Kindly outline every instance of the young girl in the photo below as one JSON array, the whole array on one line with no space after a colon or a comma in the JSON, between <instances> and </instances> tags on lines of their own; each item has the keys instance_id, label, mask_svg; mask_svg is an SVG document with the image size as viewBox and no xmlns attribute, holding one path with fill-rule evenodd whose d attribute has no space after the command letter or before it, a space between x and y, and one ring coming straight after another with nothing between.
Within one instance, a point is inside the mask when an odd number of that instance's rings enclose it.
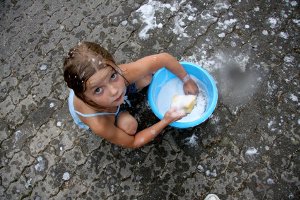
<instances>
[{"instance_id":1,"label":"young girl","mask_svg":"<svg viewBox=\"0 0 300 200\"><path fill-rule=\"evenodd\" d=\"M151 82L152 74L160 68L165 67L178 76L184 83L184 90L186 94L198 94L198 88L196 84L189 76L184 69L175 58L166 53L161 53L156 55L148 56L131 63L118 65L115 62L112 56L103 48L97 44L89 42L82 42L70 50L64 61L64 79L70 89L70 93L68 102L70 112L76 124L85 129L91 129L93 133L100 136L113 143L124 147L133 148L137 148L142 146L154 139L163 129L171 123L180 119L186 115L181 111L172 109L167 112L162 120L148 128L136 133L138 124L135 118L121 108L124 102L126 92L131 90L134 85L137 90L141 90Z\"/></svg>"}]
</instances>

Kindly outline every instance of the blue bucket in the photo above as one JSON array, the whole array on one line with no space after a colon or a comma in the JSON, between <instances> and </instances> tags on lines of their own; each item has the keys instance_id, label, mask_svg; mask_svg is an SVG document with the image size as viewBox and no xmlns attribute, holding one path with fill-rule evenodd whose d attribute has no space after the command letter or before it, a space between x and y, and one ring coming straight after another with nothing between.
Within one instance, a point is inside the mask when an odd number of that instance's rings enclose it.
<instances>
[{"instance_id":1,"label":"blue bucket","mask_svg":"<svg viewBox=\"0 0 300 200\"><path fill-rule=\"evenodd\" d=\"M218 98L218 93L216 85L214 80L210 74L205 70L199 66L192 63L186 62L179 62L184 68L188 74L195 76L200 82L200 86L206 94L207 102L206 108L203 114L197 119L193 121L185 122L179 122L177 121L170 124L170 126L181 128L186 128L193 127L200 124L208 119L211 115L216 107ZM149 87L148 92L148 101L151 108L154 113L159 119L163 119L163 114L159 112L158 106L156 105L156 101L159 93L163 85L171 79L176 77L174 74L165 68L162 68L156 72Z\"/></svg>"}]
</instances>

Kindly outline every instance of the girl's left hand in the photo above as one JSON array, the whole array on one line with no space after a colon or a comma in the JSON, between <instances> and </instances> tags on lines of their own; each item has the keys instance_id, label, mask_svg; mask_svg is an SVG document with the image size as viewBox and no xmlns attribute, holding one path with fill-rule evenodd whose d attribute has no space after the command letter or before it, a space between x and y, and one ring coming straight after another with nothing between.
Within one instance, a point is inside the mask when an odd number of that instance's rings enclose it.
<instances>
[{"instance_id":1,"label":"girl's left hand","mask_svg":"<svg viewBox=\"0 0 300 200\"><path fill-rule=\"evenodd\" d=\"M199 89L197 85L193 79L191 78L189 78L185 83L184 81L183 90L184 88L184 93L187 95L198 95L199 91Z\"/></svg>"}]
</instances>

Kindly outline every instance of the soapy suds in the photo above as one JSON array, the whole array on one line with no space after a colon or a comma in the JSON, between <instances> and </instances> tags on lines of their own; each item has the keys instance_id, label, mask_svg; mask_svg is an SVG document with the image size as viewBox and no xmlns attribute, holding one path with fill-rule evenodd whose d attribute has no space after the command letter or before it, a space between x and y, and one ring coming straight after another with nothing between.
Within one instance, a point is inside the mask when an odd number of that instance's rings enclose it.
<instances>
[{"instance_id":1,"label":"soapy suds","mask_svg":"<svg viewBox=\"0 0 300 200\"><path fill-rule=\"evenodd\" d=\"M13 148L16 148L16 146L18 142L24 135L24 133L23 133L19 130L14 133L15 135L13 144Z\"/></svg>"},{"instance_id":2,"label":"soapy suds","mask_svg":"<svg viewBox=\"0 0 300 200\"><path fill-rule=\"evenodd\" d=\"M245 154L248 158L252 160L253 158L254 160L255 156L259 154L257 149L253 147L249 147L251 148L248 148L246 152L245 153Z\"/></svg>"},{"instance_id":3,"label":"soapy suds","mask_svg":"<svg viewBox=\"0 0 300 200\"><path fill-rule=\"evenodd\" d=\"M39 172L44 171L46 163L46 161L42 158L44 157L39 156L37 159L38 162L35 166L35 170Z\"/></svg>"},{"instance_id":4,"label":"soapy suds","mask_svg":"<svg viewBox=\"0 0 300 200\"><path fill-rule=\"evenodd\" d=\"M293 7L298 5L297 1L293 1L289 3L293 6Z\"/></svg>"},{"instance_id":5,"label":"soapy suds","mask_svg":"<svg viewBox=\"0 0 300 200\"><path fill-rule=\"evenodd\" d=\"M66 171L63 175L62 179L66 181L70 179L70 174L67 172Z\"/></svg>"},{"instance_id":6,"label":"soapy suds","mask_svg":"<svg viewBox=\"0 0 300 200\"><path fill-rule=\"evenodd\" d=\"M289 35L289 34L284 32L280 32L279 36L282 38L287 39L288 39Z\"/></svg>"},{"instance_id":7,"label":"soapy suds","mask_svg":"<svg viewBox=\"0 0 300 200\"><path fill-rule=\"evenodd\" d=\"M216 27L216 29L225 30L229 28L229 27L233 27L234 25L237 21L237 19L230 19L228 20L223 21L225 22L220 22L216 23L219 25Z\"/></svg>"},{"instance_id":8,"label":"soapy suds","mask_svg":"<svg viewBox=\"0 0 300 200\"><path fill-rule=\"evenodd\" d=\"M300 20L298 19L292 19L292 22L296 24L298 26L300 26Z\"/></svg>"},{"instance_id":9,"label":"soapy suds","mask_svg":"<svg viewBox=\"0 0 300 200\"><path fill-rule=\"evenodd\" d=\"M197 144L198 137L194 134L192 136L185 139L185 144L189 145L193 147L197 146L198 142Z\"/></svg>"},{"instance_id":10,"label":"soapy suds","mask_svg":"<svg viewBox=\"0 0 300 200\"><path fill-rule=\"evenodd\" d=\"M294 57L292 56L285 56L284 58L284 62L289 63L293 62L294 61Z\"/></svg>"},{"instance_id":11,"label":"soapy suds","mask_svg":"<svg viewBox=\"0 0 300 200\"><path fill-rule=\"evenodd\" d=\"M217 172L215 168L213 171L208 170L205 172L206 176L217 177Z\"/></svg>"},{"instance_id":12,"label":"soapy suds","mask_svg":"<svg viewBox=\"0 0 300 200\"><path fill-rule=\"evenodd\" d=\"M178 95L184 95L183 86L183 85L182 81L178 78L174 78L168 81L167 81L165 85L163 85L158 95L157 99L156 104L158 107L159 112L163 114L164 115L170 108L173 96ZM205 111L207 102L207 98L205 93L203 89L200 87L201 85L199 80L194 77L192 77L196 82L200 91L198 96L197 97L196 105L195 106L191 113L179 120L178 122L189 122L194 121L200 118L201 116Z\"/></svg>"},{"instance_id":13,"label":"soapy suds","mask_svg":"<svg viewBox=\"0 0 300 200\"><path fill-rule=\"evenodd\" d=\"M218 37L223 38L225 37L225 33L222 33L218 34Z\"/></svg>"},{"instance_id":14,"label":"soapy suds","mask_svg":"<svg viewBox=\"0 0 300 200\"><path fill-rule=\"evenodd\" d=\"M266 30L264 30L263 29L262 34L267 36L268 35L268 31Z\"/></svg>"},{"instance_id":15,"label":"soapy suds","mask_svg":"<svg viewBox=\"0 0 300 200\"><path fill-rule=\"evenodd\" d=\"M178 1L173 2L172 5L168 3L163 3L159 1L149 0L146 4L142 5L136 12L139 13L140 19L143 23L142 29L139 33L139 38L144 39L148 39L150 35L149 35L148 31L152 30L156 28L162 28L164 24L157 22L162 16L166 9L172 13L177 12L173 22L174 22L174 26L172 30L174 34L179 35L179 37L187 37L189 36L185 33L185 29L187 26L184 21L188 20L193 22L195 19L197 8L192 7L189 3L191 2L186 3L186 0ZM138 19L133 19L132 22L134 24L138 23Z\"/></svg>"},{"instance_id":16,"label":"soapy suds","mask_svg":"<svg viewBox=\"0 0 300 200\"><path fill-rule=\"evenodd\" d=\"M270 185L276 184L275 183L275 182L272 178L268 178L267 180L267 184Z\"/></svg>"},{"instance_id":17,"label":"soapy suds","mask_svg":"<svg viewBox=\"0 0 300 200\"><path fill-rule=\"evenodd\" d=\"M290 99L293 101L298 102L298 97L296 95L292 94L290 94Z\"/></svg>"},{"instance_id":18,"label":"soapy suds","mask_svg":"<svg viewBox=\"0 0 300 200\"><path fill-rule=\"evenodd\" d=\"M40 66L40 70L43 71L45 71L48 67L48 65L46 64L41 64Z\"/></svg>"},{"instance_id":19,"label":"soapy suds","mask_svg":"<svg viewBox=\"0 0 300 200\"><path fill-rule=\"evenodd\" d=\"M25 183L25 188L27 189L32 186L32 182L31 184L32 180L32 178L29 178Z\"/></svg>"},{"instance_id":20,"label":"soapy suds","mask_svg":"<svg viewBox=\"0 0 300 200\"><path fill-rule=\"evenodd\" d=\"M268 23L269 23L271 28L273 29L277 27L277 23L278 19L276 18L271 17L268 19Z\"/></svg>"}]
</instances>

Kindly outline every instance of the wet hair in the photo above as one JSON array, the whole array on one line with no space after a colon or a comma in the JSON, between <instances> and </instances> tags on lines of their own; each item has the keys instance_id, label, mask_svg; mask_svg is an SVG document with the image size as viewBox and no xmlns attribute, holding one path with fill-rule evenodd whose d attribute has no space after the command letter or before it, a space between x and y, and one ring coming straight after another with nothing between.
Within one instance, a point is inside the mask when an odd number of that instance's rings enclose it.
<instances>
[{"instance_id":1,"label":"wet hair","mask_svg":"<svg viewBox=\"0 0 300 200\"><path fill-rule=\"evenodd\" d=\"M86 89L86 83L89 78L98 71L107 67L111 68L123 77L128 84L128 82L122 75L120 68L116 65L114 59L110 53L106 49L102 47L98 44L91 42L85 42L78 43L75 47L71 48L67 56L64 60L64 79L67 84L67 86L73 90L76 96L88 104L92 106L97 106L85 97L84 93Z\"/></svg>"}]
</instances>

